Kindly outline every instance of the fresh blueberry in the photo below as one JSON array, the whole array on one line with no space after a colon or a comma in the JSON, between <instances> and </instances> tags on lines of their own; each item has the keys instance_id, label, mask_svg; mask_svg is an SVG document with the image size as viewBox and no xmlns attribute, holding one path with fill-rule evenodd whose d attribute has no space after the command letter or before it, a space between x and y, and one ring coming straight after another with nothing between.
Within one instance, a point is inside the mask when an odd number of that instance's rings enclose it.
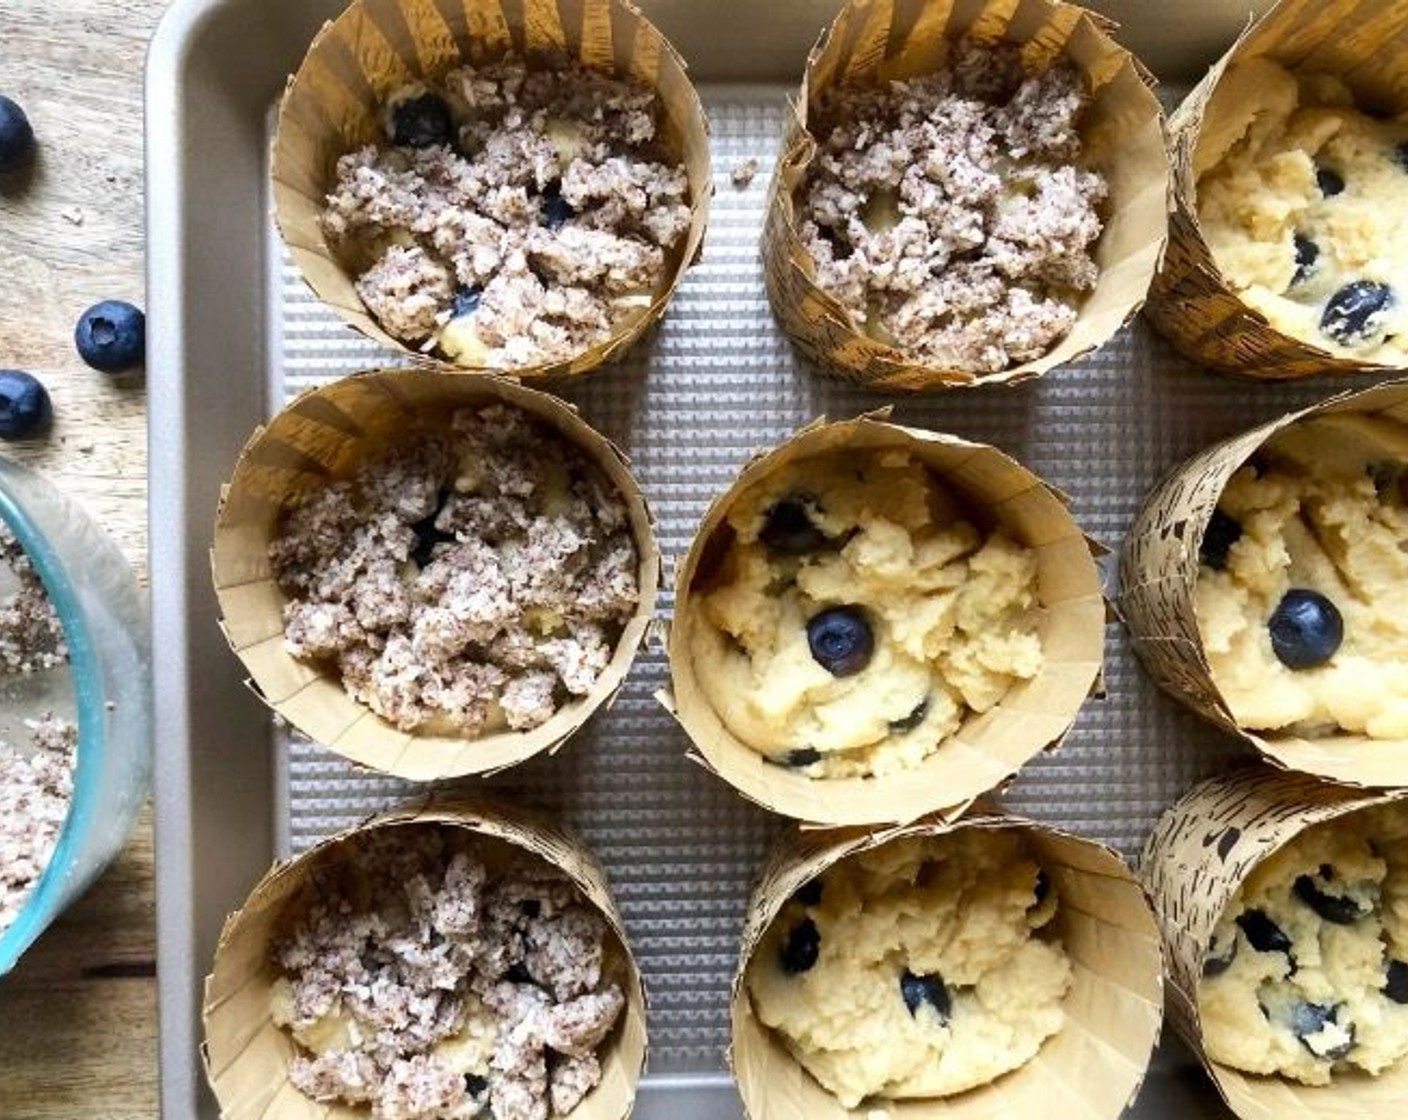
<instances>
[{"instance_id":1,"label":"fresh blueberry","mask_svg":"<svg viewBox=\"0 0 1408 1120\"><path fill-rule=\"evenodd\" d=\"M1293 891L1296 897L1324 920L1333 924L1346 925L1352 924L1367 915L1368 911L1352 898L1327 893L1321 890L1311 875L1301 875L1294 882ZM1321 878L1327 880L1334 878L1332 869L1325 867L1321 869Z\"/></svg>"},{"instance_id":2,"label":"fresh blueberry","mask_svg":"<svg viewBox=\"0 0 1408 1120\"><path fill-rule=\"evenodd\" d=\"M922 723L928 714L930 703L930 698L926 696L909 714L897 720L889 721L888 730L893 734L903 734L912 731Z\"/></svg>"},{"instance_id":3,"label":"fresh blueberry","mask_svg":"<svg viewBox=\"0 0 1408 1120\"><path fill-rule=\"evenodd\" d=\"M1262 910L1248 910L1237 918L1237 923L1253 949L1259 952L1283 952L1289 954L1293 945L1286 933Z\"/></svg>"},{"instance_id":4,"label":"fresh blueberry","mask_svg":"<svg viewBox=\"0 0 1408 1120\"><path fill-rule=\"evenodd\" d=\"M472 314L479 308L482 298L482 289L476 287L472 288L462 285L456 289L452 307L452 318L458 318Z\"/></svg>"},{"instance_id":5,"label":"fresh blueberry","mask_svg":"<svg viewBox=\"0 0 1408 1120\"><path fill-rule=\"evenodd\" d=\"M851 676L863 670L870 661L874 648L874 638L869 624L860 609L853 606L843 606L824 610L812 618L806 627L810 651L814 659L829 672L838 677Z\"/></svg>"},{"instance_id":6,"label":"fresh blueberry","mask_svg":"<svg viewBox=\"0 0 1408 1120\"><path fill-rule=\"evenodd\" d=\"M1329 301L1320 321L1321 331L1332 340L1347 346L1370 337L1377 328L1377 320L1393 302L1392 290L1385 284L1368 281L1355 281L1339 289Z\"/></svg>"},{"instance_id":7,"label":"fresh blueberry","mask_svg":"<svg viewBox=\"0 0 1408 1120\"><path fill-rule=\"evenodd\" d=\"M1209 522L1200 546L1200 560L1213 570L1220 571L1225 569L1230 548L1241 539L1243 532L1241 524L1220 509L1216 509Z\"/></svg>"},{"instance_id":8,"label":"fresh blueberry","mask_svg":"<svg viewBox=\"0 0 1408 1120\"><path fill-rule=\"evenodd\" d=\"M1308 1040L1322 1031L1328 1024L1338 1025L1337 1020L1341 1005L1328 1006L1304 1002L1296 1005L1291 1015L1290 1028L1292 1032L1312 1054L1330 1061L1336 1061L1346 1056L1354 1046L1354 1028L1352 1023L1348 1030L1349 1039L1340 1045L1327 1050L1317 1050Z\"/></svg>"},{"instance_id":9,"label":"fresh blueberry","mask_svg":"<svg viewBox=\"0 0 1408 1120\"><path fill-rule=\"evenodd\" d=\"M1332 197L1342 193L1345 188L1345 180L1339 173L1331 169L1322 167L1317 169L1316 176L1317 186L1324 197Z\"/></svg>"},{"instance_id":10,"label":"fresh blueberry","mask_svg":"<svg viewBox=\"0 0 1408 1120\"><path fill-rule=\"evenodd\" d=\"M905 968L900 977L900 991L905 1004L912 1016L917 1016L919 1008L926 1004L933 1008L941 1023L947 1022L951 1013L951 998L942 978L937 974L917 976Z\"/></svg>"},{"instance_id":11,"label":"fresh blueberry","mask_svg":"<svg viewBox=\"0 0 1408 1120\"><path fill-rule=\"evenodd\" d=\"M1399 474L1399 468L1397 464L1389 462L1376 462L1368 465L1367 472L1374 485L1376 491L1380 497L1387 495L1396 484Z\"/></svg>"},{"instance_id":12,"label":"fresh blueberry","mask_svg":"<svg viewBox=\"0 0 1408 1120\"><path fill-rule=\"evenodd\" d=\"M478 1074L469 1073L464 1076L465 1091L472 1098L478 1098L488 1089L489 1085L488 1079Z\"/></svg>"},{"instance_id":13,"label":"fresh blueberry","mask_svg":"<svg viewBox=\"0 0 1408 1120\"><path fill-rule=\"evenodd\" d=\"M143 363L145 355L145 317L141 310L124 301L106 300L91 307L81 315L75 330L75 344L82 359L93 368L109 373L122 373Z\"/></svg>"},{"instance_id":14,"label":"fresh blueberry","mask_svg":"<svg viewBox=\"0 0 1408 1120\"><path fill-rule=\"evenodd\" d=\"M52 417L52 408L48 392L37 379L27 372L16 370L0 370L0 439L9 440L27 439L40 434L48 425Z\"/></svg>"},{"instance_id":15,"label":"fresh blueberry","mask_svg":"<svg viewBox=\"0 0 1408 1120\"><path fill-rule=\"evenodd\" d=\"M823 898L823 881L819 878L814 878L798 888L792 897L798 903L805 906L818 906Z\"/></svg>"},{"instance_id":16,"label":"fresh blueberry","mask_svg":"<svg viewBox=\"0 0 1408 1120\"><path fill-rule=\"evenodd\" d=\"M813 748L797 748L789 752L785 757L783 764L791 768L804 768L821 761L822 756L820 752Z\"/></svg>"},{"instance_id":17,"label":"fresh blueberry","mask_svg":"<svg viewBox=\"0 0 1408 1120\"><path fill-rule=\"evenodd\" d=\"M521 984L533 983L533 979L526 966L523 962L515 962L504 975L504 979L512 983Z\"/></svg>"},{"instance_id":18,"label":"fresh blueberry","mask_svg":"<svg viewBox=\"0 0 1408 1120\"><path fill-rule=\"evenodd\" d=\"M1386 975L1386 984L1384 990L1386 997L1392 1001L1401 1004L1408 1004L1408 962L1397 960L1391 960L1387 966Z\"/></svg>"},{"instance_id":19,"label":"fresh blueberry","mask_svg":"<svg viewBox=\"0 0 1408 1120\"><path fill-rule=\"evenodd\" d=\"M1269 621L1270 638L1274 653L1283 664L1294 670L1314 668L1329 661L1339 649L1344 637L1344 626L1341 614L1331 601L1323 595L1312 590L1293 588L1285 594Z\"/></svg>"},{"instance_id":20,"label":"fresh blueberry","mask_svg":"<svg viewBox=\"0 0 1408 1120\"><path fill-rule=\"evenodd\" d=\"M548 230L555 231L562 227L577 213L562 195L558 186L550 186L542 195L543 224Z\"/></svg>"},{"instance_id":21,"label":"fresh blueberry","mask_svg":"<svg viewBox=\"0 0 1408 1120\"><path fill-rule=\"evenodd\" d=\"M767 512L759 538L768 550L776 555L797 556L814 552L826 546L828 538L812 521L802 500L794 498L786 498L773 505Z\"/></svg>"},{"instance_id":22,"label":"fresh blueberry","mask_svg":"<svg viewBox=\"0 0 1408 1120\"><path fill-rule=\"evenodd\" d=\"M433 514L412 526L412 530L415 534L416 542L410 558L421 568L428 567L434 560L436 546L445 543L453 543L456 539L453 535L444 533L436 528L436 515Z\"/></svg>"},{"instance_id":23,"label":"fresh blueberry","mask_svg":"<svg viewBox=\"0 0 1408 1120\"><path fill-rule=\"evenodd\" d=\"M849 259L853 254L854 250L847 236L843 235L842 231L832 226L822 225L818 227L818 235L829 244L833 259L839 261Z\"/></svg>"},{"instance_id":24,"label":"fresh blueberry","mask_svg":"<svg viewBox=\"0 0 1408 1120\"><path fill-rule=\"evenodd\" d=\"M28 159L34 148L34 133L26 114L18 104L7 97L0 95L0 173L15 171Z\"/></svg>"},{"instance_id":25,"label":"fresh blueberry","mask_svg":"<svg viewBox=\"0 0 1408 1120\"><path fill-rule=\"evenodd\" d=\"M392 114L393 135L392 139L395 144L417 148L424 148L450 142L453 130L453 121L449 107L441 98L431 92L407 99L394 106Z\"/></svg>"},{"instance_id":26,"label":"fresh blueberry","mask_svg":"<svg viewBox=\"0 0 1408 1120\"><path fill-rule=\"evenodd\" d=\"M1304 281L1316 263L1320 252L1319 247L1312 241L1297 232L1293 239L1296 267L1291 283L1294 286Z\"/></svg>"},{"instance_id":27,"label":"fresh blueberry","mask_svg":"<svg viewBox=\"0 0 1408 1120\"><path fill-rule=\"evenodd\" d=\"M412 559L421 569L429 566L434 559L436 546L443 544L453 544L458 539L451 533L447 533L439 529L436 524L439 514L438 509L411 527L415 537L415 544L411 554ZM440 496L438 505L442 507L451 495L444 491Z\"/></svg>"},{"instance_id":28,"label":"fresh blueberry","mask_svg":"<svg viewBox=\"0 0 1408 1120\"><path fill-rule=\"evenodd\" d=\"M1231 966L1235 959L1238 951L1238 941L1235 935L1228 939L1228 945L1220 950L1216 942L1210 945L1203 962L1202 975L1206 977L1214 977L1223 973Z\"/></svg>"},{"instance_id":29,"label":"fresh blueberry","mask_svg":"<svg viewBox=\"0 0 1408 1120\"><path fill-rule=\"evenodd\" d=\"M788 975L798 975L808 971L817 963L821 939L814 921L809 917L804 919L791 930L779 954L781 966Z\"/></svg>"}]
</instances>

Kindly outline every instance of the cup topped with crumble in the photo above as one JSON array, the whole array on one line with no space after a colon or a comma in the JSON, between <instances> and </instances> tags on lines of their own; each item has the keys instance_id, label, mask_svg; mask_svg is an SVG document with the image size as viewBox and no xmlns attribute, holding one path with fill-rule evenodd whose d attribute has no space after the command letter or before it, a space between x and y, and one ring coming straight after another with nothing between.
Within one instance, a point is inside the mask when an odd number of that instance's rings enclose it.
<instances>
[{"instance_id":1,"label":"cup topped with crumble","mask_svg":"<svg viewBox=\"0 0 1408 1120\"><path fill-rule=\"evenodd\" d=\"M1042 2L1016 10L1006 4L899 6L879 0L851 0L812 53L774 183L763 239L769 297L781 325L807 355L833 371L874 388L903 391L1019 380L1039 375L1104 343L1137 308L1154 272L1165 239L1168 173L1159 107L1131 56L1106 36L1100 22L1076 5Z\"/></svg>"},{"instance_id":2,"label":"cup topped with crumble","mask_svg":"<svg viewBox=\"0 0 1408 1120\"><path fill-rule=\"evenodd\" d=\"M556 398L508 382L404 369L357 375L304 395L257 433L238 462L218 518L213 565L225 632L263 697L299 731L364 766L416 780L492 772L559 745L620 687L651 616L660 567L649 515L619 452Z\"/></svg>"},{"instance_id":3,"label":"cup topped with crumble","mask_svg":"<svg viewBox=\"0 0 1408 1120\"><path fill-rule=\"evenodd\" d=\"M409 352L461 368L524 375L582 373L631 344L660 314L702 239L708 200L708 151L702 110L679 61L662 37L626 4L599 2L587 6L593 19L634 29L640 57L619 63L590 36L570 50L564 33L543 39L485 16L455 28L419 8L401 14L420 50L403 59L376 48L388 42L365 31L387 15L357 3L314 42L281 107L272 168L277 219L292 254L315 293L366 334ZM327 105L331 76L345 51L355 57L373 97L366 103Z\"/></svg>"}]
</instances>

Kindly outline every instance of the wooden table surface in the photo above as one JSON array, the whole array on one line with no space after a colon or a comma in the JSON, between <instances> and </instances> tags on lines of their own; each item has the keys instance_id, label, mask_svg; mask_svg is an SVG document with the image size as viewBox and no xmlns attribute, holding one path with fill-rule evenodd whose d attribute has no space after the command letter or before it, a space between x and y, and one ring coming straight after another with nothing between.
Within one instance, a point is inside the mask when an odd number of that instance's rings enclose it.
<instances>
[{"instance_id":1,"label":"wooden table surface","mask_svg":"<svg viewBox=\"0 0 1408 1120\"><path fill-rule=\"evenodd\" d=\"M0 367L27 369L47 384L56 418L47 440L0 446L0 450L41 472L84 505L119 543L144 581L146 569L145 389L140 378L119 384L81 364L72 345L74 323L85 308L102 298L121 298L144 306L143 251L142 76L145 49L166 0L5 0L0 5L0 91L25 107L40 141L39 157L30 171L0 178ZM157 1116L156 999L152 836L149 812L118 862L42 939L0 985L0 1117L11 1120L137 1119Z\"/></svg>"}]
</instances>

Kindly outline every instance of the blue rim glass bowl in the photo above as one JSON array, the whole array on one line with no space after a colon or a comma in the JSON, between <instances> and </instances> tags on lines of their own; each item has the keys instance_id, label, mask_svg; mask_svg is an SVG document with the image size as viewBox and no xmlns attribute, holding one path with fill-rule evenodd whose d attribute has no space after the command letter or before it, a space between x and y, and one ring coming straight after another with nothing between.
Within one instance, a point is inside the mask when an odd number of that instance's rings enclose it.
<instances>
[{"instance_id":1,"label":"blue rim glass bowl","mask_svg":"<svg viewBox=\"0 0 1408 1120\"><path fill-rule=\"evenodd\" d=\"M149 619L146 598L121 552L81 508L33 472L0 457L0 516L28 555L59 615L70 652L70 673L79 732L72 801L56 845L44 871L13 923L0 934L0 976L4 976L56 917L85 890L120 851L147 796L151 778L152 752Z\"/></svg>"}]
</instances>

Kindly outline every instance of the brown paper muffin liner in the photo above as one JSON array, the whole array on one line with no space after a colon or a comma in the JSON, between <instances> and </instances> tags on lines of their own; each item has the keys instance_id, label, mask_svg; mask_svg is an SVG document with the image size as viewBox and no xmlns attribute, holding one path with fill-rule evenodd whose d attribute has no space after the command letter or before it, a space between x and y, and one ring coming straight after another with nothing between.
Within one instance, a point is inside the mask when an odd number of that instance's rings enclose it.
<instances>
[{"instance_id":1,"label":"brown paper muffin liner","mask_svg":"<svg viewBox=\"0 0 1408 1120\"><path fill-rule=\"evenodd\" d=\"M1014 383L1035 377L1102 346L1139 310L1165 245L1170 189L1163 117L1149 76L1137 60L1110 38L1112 23L1080 7L1055 0L990 0L977 4L943 0L921 4L889 0L849 0L809 55L804 81L790 115L770 193L762 244L767 292L779 323L803 352L826 369L874 389L902 392L982 384ZM929 74L941 65L950 43L967 36L981 43L1021 44L1025 61L1040 70L1063 58L1082 72L1092 99L1082 131L1086 160L1110 181L1105 226L1093 256L1101 271L1097 287L1085 297L1071 332L1043 357L988 375L922 364L858 329L839 302L815 284L815 264L802 242L795 198L817 146L807 126L825 91L841 84L862 85Z\"/></svg>"},{"instance_id":2,"label":"brown paper muffin liner","mask_svg":"<svg viewBox=\"0 0 1408 1120\"><path fill-rule=\"evenodd\" d=\"M528 57L556 51L597 70L646 83L658 92L662 109L659 137L664 149L686 166L691 192L692 222L682 247L674 255L671 273L645 312L621 323L612 338L567 361L502 371L526 379L586 373L623 352L660 318L686 270L700 254L712 193L707 122L682 58L660 32L627 0L355 0L339 18L323 27L288 86L279 110L271 166L276 221L289 251L313 293L361 333L424 362L437 361L388 335L368 312L354 288L354 281L329 248L319 220L326 195L335 181L338 158L382 137L377 108L394 90L410 82L436 78L456 66L514 52ZM443 363L452 370L472 368Z\"/></svg>"},{"instance_id":3,"label":"brown paper muffin liner","mask_svg":"<svg viewBox=\"0 0 1408 1120\"><path fill-rule=\"evenodd\" d=\"M647 1053L645 989L602 866L579 839L533 815L473 801L431 798L394 809L324 842L291 861L276 864L256 886L241 909L228 918L219 940L212 971L205 981L203 1054L207 1075L225 1120L323 1120L328 1117L366 1120L367 1109L343 1104L329 1106L306 1097L288 1080L287 1069L298 1050L288 1033L272 1022L269 990L279 974L269 952L284 910L347 842L372 830L439 826L464 830L506 849L529 853L564 872L606 919L610 930L604 969L618 977L627 1002L620 1020L599 1052L602 1081L571 1114L574 1120L624 1120L631 1111Z\"/></svg>"},{"instance_id":4,"label":"brown paper muffin liner","mask_svg":"<svg viewBox=\"0 0 1408 1120\"><path fill-rule=\"evenodd\" d=\"M1283 0L1238 39L1174 113L1170 122L1175 201L1167 253L1152 287L1146 313L1153 325L1185 356L1198 363L1243 376L1267 380L1290 379L1320 374L1381 373L1393 367L1342 357L1274 329L1261 314L1246 305L1227 283L1202 235L1197 212L1197 177L1216 163L1238 136L1229 132L1228 121L1245 115L1242 93L1224 79L1230 66L1260 57L1289 69L1334 74L1349 84L1359 105L1396 114L1408 110L1408 21L1398 3L1355 0Z\"/></svg>"},{"instance_id":5,"label":"brown paper muffin liner","mask_svg":"<svg viewBox=\"0 0 1408 1120\"><path fill-rule=\"evenodd\" d=\"M383 370L359 374L303 394L250 438L221 497L211 563L224 634L250 675L252 685L265 702L302 733L362 767L420 781L495 772L544 751L555 751L602 703L609 703L623 682L650 622L659 583L660 560L648 508L621 452L561 400L502 378L469 378L423 370ZM639 601L591 695L570 702L537 728L468 738L402 731L347 694L337 673L296 659L285 650L282 611L287 601L274 576L267 552L286 504L311 490L351 475L366 457L391 445L407 431L424 431L427 424L448 424L456 408L496 401L520 408L562 434L614 483L626 504L639 557Z\"/></svg>"},{"instance_id":6,"label":"brown paper muffin liner","mask_svg":"<svg viewBox=\"0 0 1408 1120\"><path fill-rule=\"evenodd\" d=\"M1202 1059L1223 1098L1243 1120L1267 1120L1291 1116L1331 1116L1348 1120L1397 1116L1408 1096L1408 1062L1401 1062L1378 1076L1341 1075L1329 1086L1312 1088L1284 1078L1250 1075L1209 1059L1202 1048L1197 995L1204 960L1219 918L1246 878L1258 865L1308 827L1366 808L1403 799L1403 794L1370 793L1325 785L1309 777L1254 764L1200 783L1164 813L1149 838L1140 862L1140 875L1153 902L1162 933L1167 971L1167 1006L1170 1022Z\"/></svg>"},{"instance_id":7,"label":"brown paper muffin liner","mask_svg":"<svg viewBox=\"0 0 1408 1120\"><path fill-rule=\"evenodd\" d=\"M688 555L677 571L674 621L667 638L673 690L657 696L686 729L704 764L752 800L769 809L806 822L829 825L903 823L942 809L954 817L977 796L1006 782L1035 754L1058 743L1097 684L1102 666L1106 608L1094 554L1100 548L1085 537L1068 512L1066 499L998 449L947 435L888 423L882 413L844 422L816 422L773 451L755 458L706 513ZM1032 680L1018 683L986 714L971 717L918 767L882 777L814 779L770 762L728 730L698 684L690 652L693 627L703 624L690 599L701 570L728 543L726 517L736 498L770 474L796 461L838 451L857 453L899 448L913 453L966 508L997 521L1037 555L1043 670Z\"/></svg>"},{"instance_id":8,"label":"brown paper muffin liner","mask_svg":"<svg viewBox=\"0 0 1408 1120\"><path fill-rule=\"evenodd\" d=\"M1025 1117L1118 1117L1137 1093L1160 1030L1162 1015L1162 962L1158 928L1136 878L1117 854L1099 844L985 807L953 823L935 819L883 830L793 831L783 837L754 890L745 923L731 1001L732 1041L730 1059L747 1114L756 1120L866 1120L879 1114L905 1120L1012 1120ZM1061 900L1055 924L1073 967L1073 983L1064 1003L1066 1023L1026 1065L989 1084L952 1097L868 1103L847 1110L800 1065L781 1040L756 1017L744 980L747 964L767 929L796 889L845 858L907 836L933 836L968 828L990 830L1017 829L1027 836Z\"/></svg>"},{"instance_id":9,"label":"brown paper muffin liner","mask_svg":"<svg viewBox=\"0 0 1408 1120\"><path fill-rule=\"evenodd\" d=\"M1119 610L1131 633L1133 648L1159 687L1213 723L1247 740L1275 764L1349 784L1373 787L1408 786L1408 742L1373 739L1345 733L1311 739L1289 734L1260 733L1239 727L1214 683L1193 607L1201 542L1228 480L1272 437L1298 420L1331 413L1379 413L1408 425L1408 382L1392 382L1352 394L1342 394L1319 405L1291 413L1208 448L1174 469L1151 493L1126 537L1120 563Z\"/></svg>"}]
</instances>

